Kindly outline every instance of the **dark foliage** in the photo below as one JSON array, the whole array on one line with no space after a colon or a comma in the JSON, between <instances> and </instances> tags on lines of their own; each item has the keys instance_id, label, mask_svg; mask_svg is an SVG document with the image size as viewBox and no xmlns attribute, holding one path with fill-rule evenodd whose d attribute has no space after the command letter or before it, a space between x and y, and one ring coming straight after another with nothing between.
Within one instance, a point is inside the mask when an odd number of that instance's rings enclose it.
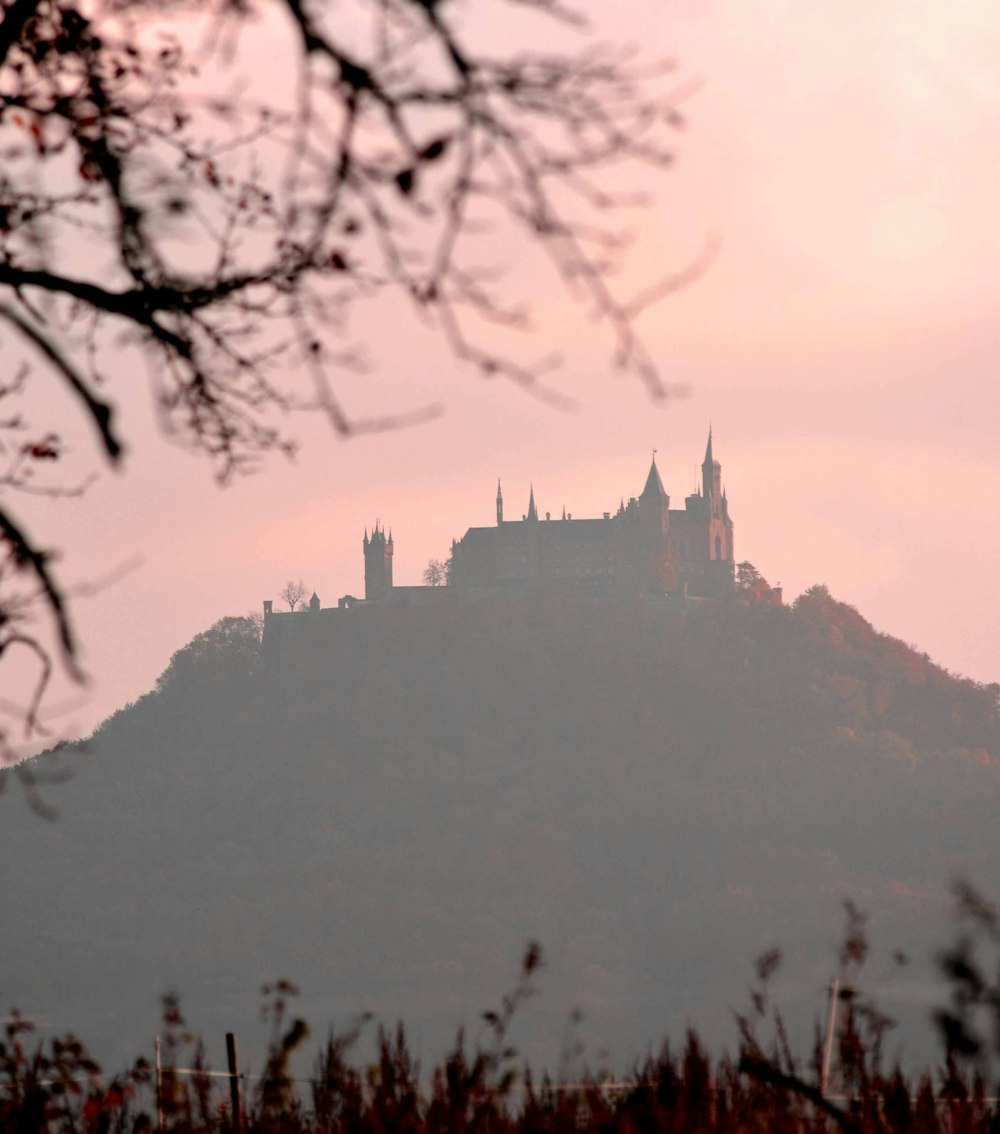
<instances>
[{"instance_id":1,"label":"dark foliage","mask_svg":"<svg viewBox=\"0 0 1000 1134\"><path fill-rule=\"evenodd\" d=\"M743 1019L739 1059L713 1056L690 1029L679 1054L666 1042L619 1081L585 1072L576 1083L537 1081L507 1040L515 1010L530 996L540 963L538 946L528 947L520 978L497 1012L485 1013L491 1041L470 1050L461 1032L448 1055L424 1075L403 1028L378 1033L373 1059L364 1062L356 1052L361 1026L325 1042L308 1082L293 1079L289 1061L309 1033L302 1019L287 1019L288 998L297 992L287 981L263 989L273 1030L265 1070L254 1089L241 1075L234 1114L229 1078L213 1079L200 1046L182 1032L184 1021L175 998L165 998L162 1073L140 1059L127 1074L108 1081L75 1037L33 1045L30 1026L16 1016L7 1024L0 1046L0 1126L11 1134L32 1134L56 1128L64 1134L121 1134L157 1128L183 1134L417 1134L758 1134L993 1134L998 1118L996 1101L984 1098L983 1081L948 1060L936 1088L929 1073L910 1079L897 1067L883 1074L877 1051L862 1034L852 1007L842 1030L841 1086L837 1095L824 1094L790 1053L777 1015L775 1042L765 1055L753 1025ZM180 1062L192 1048L195 1054L190 1068Z\"/></svg>"}]
</instances>

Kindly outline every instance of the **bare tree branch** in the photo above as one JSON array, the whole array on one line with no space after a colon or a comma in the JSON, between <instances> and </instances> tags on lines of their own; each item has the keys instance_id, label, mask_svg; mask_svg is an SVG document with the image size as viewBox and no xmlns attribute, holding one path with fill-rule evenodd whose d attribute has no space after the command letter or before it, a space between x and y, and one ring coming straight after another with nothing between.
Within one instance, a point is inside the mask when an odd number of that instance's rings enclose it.
<instances>
[{"instance_id":1,"label":"bare tree branch","mask_svg":"<svg viewBox=\"0 0 1000 1134\"><path fill-rule=\"evenodd\" d=\"M53 578L49 566L50 554L36 548L16 524L7 510L0 510L0 534L11 549L16 565L31 572L39 584L44 599L54 618L64 666L76 682L83 682L85 677L77 662L77 645L62 591Z\"/></svg>"},{"instance_id":2,"label":"bare tree branch","mask_svg":"<svg viewBox=\"0 0 1000 1134\"><path fill-rule=\"evenodd\" d=\"M0 317L7 319L37 346L62 375L73 392L83 404L86 412L97 429L105 454L112 463L116 463L122 455L122 447L112 428L113 411L109 404L99 399L88 389L86 381L72 361L59 346L25 315L8 304L0 302Z\"/></svg>"}]
</instances>

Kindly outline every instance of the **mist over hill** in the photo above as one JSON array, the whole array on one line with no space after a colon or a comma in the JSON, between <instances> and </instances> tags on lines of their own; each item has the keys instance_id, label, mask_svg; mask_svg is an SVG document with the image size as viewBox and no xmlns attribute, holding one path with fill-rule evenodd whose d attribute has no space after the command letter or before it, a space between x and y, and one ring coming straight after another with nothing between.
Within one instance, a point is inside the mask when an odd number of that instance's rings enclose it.
<instances>
[{"instance_id":1,"label":"mist over hill","mask_svg":"<svg viewBox=\"0 0 1000 1134\"><path fill-rule=\"evenodd\" d=\"M522 1042L536 1058L555 1063L571 1009L585 1012L579 1031L593 1063L604 1049L619 1067L692 1021L716 1044L732 1039L731 1009L742 1007L755 956L775 944L787 953L776 992L800 1024L822 1010L825 984L835 972L844 897L869 911L876 946L906 949L915 963L887 984L887 1006L910 1018L924 1010L929 951L947 934L948 887L959 874L991 886L995 879L1000 748L996 687L958 680L903 643L877 633L857 612L816 587L788 608L759 592L725 604L586 600L546 595L360 607L322 625L307 612L286 618L282 641L261 653L252 621L226 618L176 654L152 692L106 721L88 744L67 746L37 764L72 769L71 780L46 792L59 817L46 823L15 797L2 803L3 929L0 999L83 1035L113 1060L134 1055L156 1030L158 995L179 990L193 1026L212 1035L252 1029L262 981L284 975L302 986L302 1010L319 1031L364 1009L409 1022L428 1054L440 1052L458 1024L497 1002L528 939L541 941L548 959L543 996L522 1021Z\"/></svg>"}]
</instances>

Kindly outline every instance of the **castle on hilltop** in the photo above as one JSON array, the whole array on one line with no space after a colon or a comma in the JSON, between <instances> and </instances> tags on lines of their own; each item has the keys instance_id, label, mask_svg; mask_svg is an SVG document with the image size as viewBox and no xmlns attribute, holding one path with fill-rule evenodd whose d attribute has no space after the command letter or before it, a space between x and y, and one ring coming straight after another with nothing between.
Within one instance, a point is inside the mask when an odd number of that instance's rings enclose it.
<instances>
[{"instance_id":1,"label":"castle on hilltop","mask_svg":"<svg viewBox=\"0 0 1000 1134\"><path fill-rule=\"evenodd\" d=\"M392 533L379 522L363 538L365 600L348 595L339 600L339 609L406 599L439 601L447 596L521 592L533 588L567 590L596 596L661 595L689 598L720 598L734 588L734 529L710 430L698 488L684 500L684 508L672 508L653 457L642 491L598 518L575 519L564 511L556 520L547 512L540 518L532 486L526 513L519 519L505 519L502 489L498 480L495 525L469 528L461 539L453 541L447 567L435 565L435 573L426 586L395 586L393 580L394 543ZM321 613L321 603L314 593L307 610ZM265 602L265 616L274 617L271 601Z\"/></svg>"},{"instance_id":2,"label":"castle on hilltop","mask_svg":"<svg viewBox=\"0 0 1000 1134\"><path fill-rule=\"evenodd\" d=\"M722 484L721 464L714 458L711 431L703 463L700 488L686 498L684 509L671 508L654 456L642 492L599 518L575 519L563 512L561 518L539 517L532 487L526 514L519 520L505 520L502 488L498 481L495 526L471 528L452 545L449 583L458 589L523 587L535 583L564 584L587 590L618 594L652 593L718 597L732 589L734 574L733 524Z\"/></svg>"}]
</instances>

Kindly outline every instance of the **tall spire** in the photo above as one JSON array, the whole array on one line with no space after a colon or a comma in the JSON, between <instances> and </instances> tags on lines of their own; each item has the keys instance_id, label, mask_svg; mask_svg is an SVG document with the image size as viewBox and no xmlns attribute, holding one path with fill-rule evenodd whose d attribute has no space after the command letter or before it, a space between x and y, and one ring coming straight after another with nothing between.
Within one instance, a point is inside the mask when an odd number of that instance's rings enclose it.
<instances>
[{"instance_id":1,"label":"tall spire","mask_svg":"<svg viewBox=\"0 0 1000 1134\"><path fill-rule=\"evenodd\" d=\"M533 485L531 485L528 510L526 519L529 521L538 521L538 516L533 491Z\"/></svg>"},{"instance_id":2,"label":"tall spire","mask_svg":"<svg viewBox=\"0 0 1000 1134\"><path fill-rule=\"evenodd\" d=\"M498 478L497 494L496 501L496 517L497 525L500 526L503 522L503 501L500 478Z\"/></svg>"},{"instance_id":3,"label":"tall spire","mask_svg":"<svg viewBox=\"0 0 1000 1134\"><path fill-rule=\"evenodd\" d=\"M702 484L703 494L706 499L712 502L712 507L715 508L721 500L722 495L721 480L721 463L714 459L712 429L710 425L705 457L702 467Z\"/></svg>"}]
</instances>

